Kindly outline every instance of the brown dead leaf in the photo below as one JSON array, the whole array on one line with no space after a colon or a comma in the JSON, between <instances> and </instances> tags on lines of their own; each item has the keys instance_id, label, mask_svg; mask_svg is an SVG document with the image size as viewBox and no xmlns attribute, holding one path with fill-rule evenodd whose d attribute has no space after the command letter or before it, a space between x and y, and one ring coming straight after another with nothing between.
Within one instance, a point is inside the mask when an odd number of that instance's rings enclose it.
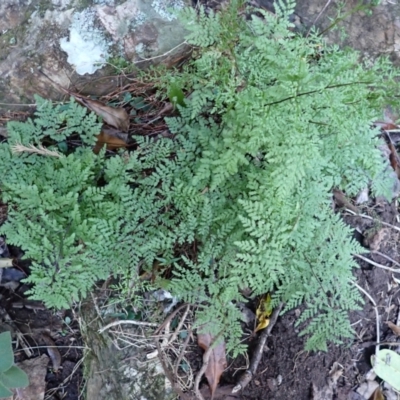
<instances>
[{"instance_id":1,"label":"brown dead leaf","mask_svg":"<svg viewBox=\"0 0 400 400\"><path fill-rule=\"evenodd\" d=\"M396 173L397 177L400 178L400 158L394 144L393 143L391 139L388 134L389 139L388 146L390 150L389 160L391 165L393 169Z\"/></svg>"},{"instance_id":2,"label":"brown dead leaf","mask_svg":"<svg viewBox=\"0 0 400 400\"><path fill-rule=\"evenodd\" d=\"M101 132L97 137L97 141L93 151L96 154L98 154L102 148L106 145L107 150L113 150L126 147L127 143L127 142L120 137L113 133L112 130L107 129L104 127Z\"/></svg>"},{"instance_id":3,"label":"brown dead leaf","mask_svg":"<svg viewBox=\"0 0 400 400\"><path fill-rule=\"evenodd\" d=\"M373 393L369 399L370 400L385 400L385 398L380 387L377 387L375 391Z\"/></svg>"},{"instance_id":4,"label":"brown dead leaf","mask_svg":"<svg viewBox=\"0 0 400 400\"><path fill-rule=\"evenodd\" d=\"M392 330L395 335L400 336L400 326L397 325L390 321L388 321L387 324L391 330Z\"/></svg>"},{"instance_id":5,"label":"brown dead leaf","mask_svg":"<svg viewBox=\"0 0 400 400\"><path fill-rule=\"evenodd\" d=\"M130 123L128 114L124 108L114 108L106 105L96 100L93 100L83 96L78 95L72 92L71 91L71 95L80 103L101 117L102 117L104 122L111 126L124 132L128 132Z\"/></svg>"},{"instance_id":6,"label":"brown dead leaf","mask_svg":"<svg viewBox=\"0 0 400 400\"><path fill-rule=\"evenodd\" d=\"M205 373L206 378L210 387L211 395L212 400L218 384L220 380L222 374L227 365L225 349L225 342L219 341L213 348L210 355ZM211 334L205 333L200 333L198 336L198 345L205 351L207 351L213 343L215 338Z\"/></svg>"},{"instance_id":7,"label":"brown dead leaf","mask_svg":"<svg viewBox=\"0 0 400 400\"><path fill-rule=\"evenodd\" d=\"M360 213L358 208L351 203L349 199L347 199L345 195L342 191L338 189L334 189L333 191L333 195L335 202L339 208L347 208L353 211L358 214Z\"/></svg>"},{"instance_id":8,"label":"brown dead leaf","mask_svg":"<svg viewBox=\"0 0 400 400\"><path fill-rule=\"evenodd\" d=\"M58 88L63 92L68 94L73 97L81 104L98 115L98 116L102 117L104 122L113 127L126 133L129 129L130 124L129 120L129 116L124 108L115 108L108 106L103 103L99 101L88 98L65 88L60 85L48 76L42 71L38 69L38 72L47 78L52 84Z\"/></svg>"}]
</instances>

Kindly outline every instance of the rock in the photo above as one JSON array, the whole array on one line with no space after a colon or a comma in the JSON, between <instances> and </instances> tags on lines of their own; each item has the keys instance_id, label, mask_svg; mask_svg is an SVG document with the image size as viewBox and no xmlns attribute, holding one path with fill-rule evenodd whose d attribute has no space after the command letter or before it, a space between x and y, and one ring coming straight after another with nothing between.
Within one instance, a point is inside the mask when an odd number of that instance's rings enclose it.
<instances>
[{"instance_id":1,"label":"rock","mask_svg":"<svg viewBox=\"0 0 400 400\"><path fill-rule=\"evenodd\" d=\"M115 69L107 61L123 60L134 63L141 67L153 63L165 62L172 63L188 52L188 46L182 45L186 31L170 10L178 10L189 4L188 0L2 0L0 6L0 82L0 115L9 110L27 110L15 104L32 104L34 93L53 100L60 100L62 96L38 70L40 69L54 81L66 88L71 87L84 93L100 96L115 88L117 84Z\"/></svg>"},{"instance_id":2,"label":"rock","mask_svg":"<svg viewBox=\"0 0 400 400\"><path fill-rule=\"evenodd\" d=\"M400 65L400 7L397 1L387 0L382 0L378 6L372 8L371 16L366 10L362 10L352 13L337 25L344 30L346 37L342 41L343 31L340 29L330 29L326 34L330 43L340 44L342 46L349 46L362 52L364 56L368 57L372 60L381 55L390 56L396 65ZM300 18L306 30L310 27L321 13L316 23L317 27L322 31L328 28L332 22L329 18L336 18L338 8L343 2L336 0L329 1L323 0L297 0L296 13ZM354 9L360 2L356 0L351 0L344 3L344 7L341 12L342 16Z\"/></svg>"}]
</instances>

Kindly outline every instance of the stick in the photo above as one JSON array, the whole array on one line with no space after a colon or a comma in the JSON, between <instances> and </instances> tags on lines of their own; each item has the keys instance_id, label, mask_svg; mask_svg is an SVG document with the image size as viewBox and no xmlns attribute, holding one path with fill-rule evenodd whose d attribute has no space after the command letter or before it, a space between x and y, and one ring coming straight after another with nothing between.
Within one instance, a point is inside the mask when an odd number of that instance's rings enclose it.
<instances>
[{"instance_id":1,"label":"stick","mask_svg":"<svg viewBox=\"0 0 400 400\"><path fill-rule=\"evenodd\" d=\"M375 221L382 225L390 227L400 232L400 228L391 224L387 223L376 218L374 218L364 214L361 214L357 213L350 209L347 208L344 210L355 216L357 216L374 221Z\"/></svg>"},{"instance_id":2,"label":"stick","mask_svg":"<svg viewBox=\"0 0 400 400\"><path fill-rule=\"evenodd\" d=\"M102 333L106 330L114 326L126 324L131 324L139 326L143 326L156 327L159 325L155 323L150 323L141 321L131 320L117 320L119 321L115 321L107 325L99 330L98 333Z\"/></svg>"},{"instance_id":3,"label":"stick","mask_svg":"<svg viewBox=\"0 0 400 400\"><path fill-rule=\"evenodd\" d=\"M357 254L353 254L353 256L363 260L364 261L370 264L380 268L383 269L396 273L400 273L400 269L397 269L384 266L378 263L363 256Z\"/></svg>"},{"instance_id":4,"label":"stick","mask_svg":"<svg viewBox=\"0 0 400 400\"><path fill-rule=\"evenodd\" d=\"M377 305L371 295L355 282L350 280L351 283L368 297L372 304L373 304L376 317L376 333L377 339L376 337L375 355L377 356L380 346L379 347L380 339L379 320L379 314L377 309Z\"/></svg>"},{"instance_id":5,"label":"stick","mask_svg":"<svg viewBox=\"0 0 400 400\"><path fill-rule=\"evenodd\" d=\"M249 383L252 379L255 374L262 357L264 348L266 341L272 330L277 321L280 312L283 306L283 303L280 303L278 307L274 311L271 317L269 324L267 328L263 330L260 336L259 341L254 353L251 361L250 366L242 375L239 379L237 384L232 390L232 394L244 389Z\"/></svg>"}]
</instances>

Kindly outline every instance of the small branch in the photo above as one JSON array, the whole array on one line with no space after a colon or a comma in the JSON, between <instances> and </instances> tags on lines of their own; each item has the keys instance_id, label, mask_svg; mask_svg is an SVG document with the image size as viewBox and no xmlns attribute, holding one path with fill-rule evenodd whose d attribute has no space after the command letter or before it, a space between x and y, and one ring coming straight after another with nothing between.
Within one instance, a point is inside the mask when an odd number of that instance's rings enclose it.
<instances>
[{"instance_id":1,"label":"small branch","mask_svg":"<svg viewBox=\"0 0 400 400\"><path fill-rule=\"evenodd\" d=\"M239 391L244 389L249 383L252 379L255 374L262 357L264 348L266 341L272 330L277 321L279 315L283 306L283 303L280 303L278 307L274 311L272 315L267 328L263 330L260 336L259 341L255 350L251 361L250 366L242 375L239 379L237 384L232 390L233 395Z\"/></svg>"},{"instance_id":2,"label":"small branch","mask_svg":"<svg viewBox=\"0 0 400 400\"><path fill-rule=\"evenodd\" d=\"M315 26L316 23L327 8L331 2L331 0L328 0L324 7L323 8L317 16L311 25L306 35L306 39L308 37L313 26Z\"/></svg>"},{"instance_id":3,"label":"small branch","mask_svg":"<svg viewBox=\"0 0 400 400\"><path fill-rule=\"evenodd\" d=\"M390 257L376 250L372 250L374 251L371 251L371 253L377 254L382 257L386 259L396 265L400 267L400 263L399 263ZM400 270L399 271L400 273Z\"/></svg>"},{"instance_id":4,"label":"small branch","mask_svg":"<svg viewBox=\"0 0 400 400\"><path fill-rule=\"evenodd\" d=\"M365 257L357 254L353 254L353 256L358 258L374 266L396 273L400 273L400 269L397 269L389 267L384 266Z\"/></svg>"},{"instance_id":5,"label":"small branch","mask_svg":"<svg viewBox=\"0 0 400 400\"><path fill-rule=\"evenodd\" d=\"M120 321L115 321L107 325L99 330L98 333L102 333L110 328L114 326L126 324L131 324L135 325L140 326L157 327L159 325L155 323L150 323L141 321L131 320L118 320Z\"/></svg>"},{"instance_id":6,"label":"small branch","mask_svg":"<svg viewBox=\"0 0 400 400\"><path fill-rule=\"evenodd\" d=\"M391 224L387 223L376 218L373 218L367 215L363 214L359 214L347 208L345 210L351 214L355 216L361 217L367 219L377 222L382 225L390 227L400 232L400 228Z\"/></svg>"},{"instance_id":7,"label":"small branch","mask_svg":"<svg viewBox=\"0 0 400 400\"><path fill-rule=\"evenodd\" d=\"M353 285L367 296L371 302L373 304L376 317L376 338L375 355L377 355L379 351L380 345L379 347L380 339L379 320L379 315L376 302L374 300L371 295L355 282L350 280L350 281Z\"/></svg>"},{"instance_id":8,"label":"small branch","mask_svg":"<svg viewBox=\"0 0 400 400\"><path fill-rule=\"evenodd\" d=\"M184 303L177 307L164 321L155 331L153 334L154 335L158 335L167 324L171 322L174 317L176 316L179 311L188 306L188 304Z\"/></svg>"}]
</instances>

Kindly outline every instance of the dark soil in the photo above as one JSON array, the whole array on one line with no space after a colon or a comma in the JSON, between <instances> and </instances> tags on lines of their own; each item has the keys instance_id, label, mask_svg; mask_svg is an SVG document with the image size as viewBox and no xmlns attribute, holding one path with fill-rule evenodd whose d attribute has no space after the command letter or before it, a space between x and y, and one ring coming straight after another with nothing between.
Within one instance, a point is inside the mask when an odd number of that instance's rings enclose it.
<instances>
[{"instance_id":1,"label":"dark soil","mask_svg":"<svg viewBox=\"0 0 400 400\"><path fill-rule=\"evenodd\" d=\"M45 359L44 370L45 379L38 379L34 382L38 387L38 391L21 398L28 400L36 400L32 396L39 396L40 391L45 392L45 400L77 400L82 392L82 369L83 345L80 334L78 322L74 318L71 312L63 312L55 313L47 309L39 302L27 300L25 294L26 286L19 282L20 278L26 276L22 264L4 271L0 291L0 331L10 330L15 344L14 352L15 362L24 369L24 361L29 360L34 361L39 359L43 354ZM35 378L30 377L31 386ZM29 367L24 370L29 373ZM20 341L22 336L25 343Z\"/></svg>"},{"instance_id":2,"label":"dark soil","mask_svg":"<svg viewBox=\"0 0 400 400\"><path fill-rule=\"evenodd\" d=\"M371 367L370 357L375 353L376 333L376 315L373 306L366 296L362 295L365 300L364 309L350 313L350 319L355 332L354 341L345 341L343 345L330 345L327 352L304 352L305 338L297 336L300 330L294 325L301 310L293 310L281 316L274 327L265 347L261 362L253 379L243 392L235 396L229 394L249 361L242 357L235 359L225 372L221 381L221 387L217 392L214 400L267 400L305 400L316 399L315 392L327 386L330 371L336 362L344 370L331 397L322 400L362 400L355 390ZM380 342L396 342L400 344L400 340L385 323L389 321L396 323L400 312L400 285L393 278L393 272L372 266L361 260L360 267L354 274L354 279L377 303L379 318ZM397 248L400 232L390 228L386 228L376 222L360 217L344 214L344 220L360 232L357 236L364 244L368 243L376 250L400 263L400 255ZM371 207L360 211L390 224L397 225L398 212L395 204L390 205L379 198ZM380 255L370 253L363 255L380 264L396 268L396 266ZM257 340L255 337L249 344L249 355L250 359ZM202 390L205 398L210 399L208 388Z\"/></svg>"}]
</instances>

